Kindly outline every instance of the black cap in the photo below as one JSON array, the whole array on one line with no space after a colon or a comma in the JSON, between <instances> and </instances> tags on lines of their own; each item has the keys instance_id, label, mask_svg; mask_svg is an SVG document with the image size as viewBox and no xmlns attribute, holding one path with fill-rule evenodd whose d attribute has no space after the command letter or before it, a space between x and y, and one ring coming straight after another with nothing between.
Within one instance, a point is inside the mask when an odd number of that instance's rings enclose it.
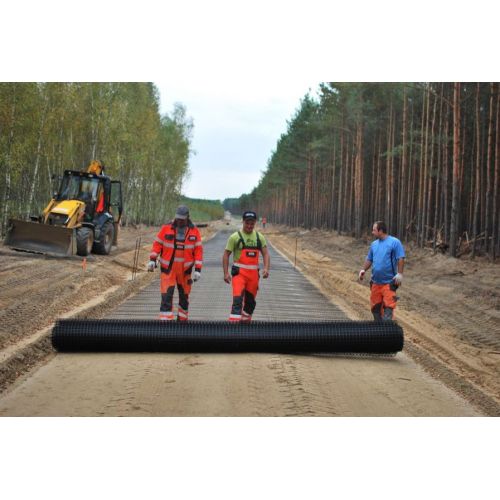
<instances>
[{"instance_id":1,"label":"black cap","mask_svg":"<svg viewBox=\"0 0 500 500\"><path fill-rule=\"evenodd\" d=\"M175 218L176 219L186 220L189 216L189 212L188 207L184 205L180 205L177 209L176 211Z\"/></svg>"},{"instance_id":2,"label":"black cap","mask_svg":"<svg viewBox=\"0 0 500 500\"><path fill-rule=\"evenodd\" d=\"M253 219L257 220L257 216L256 212L252 211L245 211L243 214L242 219L244 220L249 219Z\"/></svg>"}]
</instances>

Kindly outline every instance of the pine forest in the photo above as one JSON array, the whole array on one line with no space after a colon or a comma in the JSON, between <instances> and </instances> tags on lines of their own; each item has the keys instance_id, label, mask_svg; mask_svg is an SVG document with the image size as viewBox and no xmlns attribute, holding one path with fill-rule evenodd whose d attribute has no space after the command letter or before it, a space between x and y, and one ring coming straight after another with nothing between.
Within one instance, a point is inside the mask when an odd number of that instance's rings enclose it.
<instances>
[{"instance_id":1,"label":"pine forest","mask_svg":"<svg viewBox=\"0 0 500 500\"><path fill-rule=\"evenodd\" d=\"M225 200L225 207L240 211L252 206L272 221L292 226L329 229L358 238L370 232L373 221L384 220L388 225L390 233L404 240L445 252L452 256L486 254L493 258L499 254L499 185L500 89L498 83L324 83L319 86L318 97L304 96L285 133L280 137L257 187L239 198Z\"/></svg>"}]
</instances>

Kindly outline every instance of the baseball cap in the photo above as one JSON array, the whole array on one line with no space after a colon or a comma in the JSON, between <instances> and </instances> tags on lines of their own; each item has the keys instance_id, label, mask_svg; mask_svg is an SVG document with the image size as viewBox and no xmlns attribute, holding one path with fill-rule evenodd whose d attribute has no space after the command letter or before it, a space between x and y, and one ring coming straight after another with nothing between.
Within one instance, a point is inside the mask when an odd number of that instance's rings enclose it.
<instances>
[{"instance_id":1,"label":"baseball cap","mask_svg":"<svg viewBox=\"0 0 500 500\"><path fill-rule=\"evenodd\" d=\"M176 219L186 220L189 216L189 211L188 207L184 205L179 205L176 211L175 218Z\"/></svg>"},{"instance_id":2,"label":"baseball cap","mask_svg":"<svg viewBox=\"0 0 500 500\"><path fill-rule=\"evenodd\" d=\"M248 219L253 219L257 220L257 216L256 212L252 211L245 211L243 214L242 218L243 220Z\"/></svg>"}]
</instances>

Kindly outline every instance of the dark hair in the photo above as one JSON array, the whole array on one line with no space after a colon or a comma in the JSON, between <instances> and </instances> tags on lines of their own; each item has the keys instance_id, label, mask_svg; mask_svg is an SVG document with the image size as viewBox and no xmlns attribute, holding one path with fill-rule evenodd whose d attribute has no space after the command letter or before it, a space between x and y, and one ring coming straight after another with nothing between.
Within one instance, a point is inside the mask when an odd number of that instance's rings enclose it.
<instances>
[{"instance_id":1,"label":"dark hair","mask_svg":"<svg viewBox=\"0 0 500 500\"><path fill-rule=\"evenodd\" d=\"M383 221L377 221L373 224L376 225L378 230L384 232L382 233L387 234L387 226L385 222Z\"/></svg>"}]
</instances>

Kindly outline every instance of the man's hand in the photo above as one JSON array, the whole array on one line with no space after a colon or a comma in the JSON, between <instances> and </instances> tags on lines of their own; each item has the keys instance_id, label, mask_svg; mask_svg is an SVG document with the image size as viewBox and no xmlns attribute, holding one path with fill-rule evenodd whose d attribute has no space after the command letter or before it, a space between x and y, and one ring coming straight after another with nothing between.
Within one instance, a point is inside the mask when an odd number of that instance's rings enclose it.
<instances>
[{"instance_id":1,"label":"man's hand","mask_svg":"<svg viewBox=\"0 0 500 500\"><path fill-rule=\"evenodd\" d=\"M193 281L196 282L201 278L201 273L198 271L194 271L193 276Z\"/></svg>"},{"instance_id":2,"label":"man's hand","mask_svg":"<svg viewBox=\"0 0 500 500\"><path fill-rule=\"evenodd\" d=\"M156 266L156 261L150 260L148 263L147 267L147 271L149 272L153 272L155 270Z\"/></svg>"},{"instance_id":3,"label":"man's hand","mask_svg":"<svg viewBox=\"0 0 500 500\"><path fill-rule=\"evenodd\" d=\"M359 275L358 277L359 281L362 281L364 278L366 271L363 269L359 271Z\"/></svg>"},{"instance_id":4,"label":"man's hand","mask_svg":"<svg viewBox=\"0 0 500 500\"><path fill-rule=\"evenodd\" d=\"M402 284L403 276L403 274L401 273L397 273L395 277L393 279L394 283L399 286Z\"/></svg>"},{"instance_id":5,"label":"man's hand","mask_svg":"<svg viewBox=\"0 0 500 500\"><path fill-rule=\"evenodd\" d=\"M263 273L262 275L263 279L267 279L269 276L269 272L266 268L265 270L264 268Z\"/></svg>"},{"instance_id":6,"label":"man's hand","mask_svg":"<svg viewBox=\"0 0 500 500\"><path fill-rule=\"evenodd\" d=\"M229 284L231 283L231 277L229 273L225 273L224 276L224 281Z\"/></svg>"}]
</instances>

